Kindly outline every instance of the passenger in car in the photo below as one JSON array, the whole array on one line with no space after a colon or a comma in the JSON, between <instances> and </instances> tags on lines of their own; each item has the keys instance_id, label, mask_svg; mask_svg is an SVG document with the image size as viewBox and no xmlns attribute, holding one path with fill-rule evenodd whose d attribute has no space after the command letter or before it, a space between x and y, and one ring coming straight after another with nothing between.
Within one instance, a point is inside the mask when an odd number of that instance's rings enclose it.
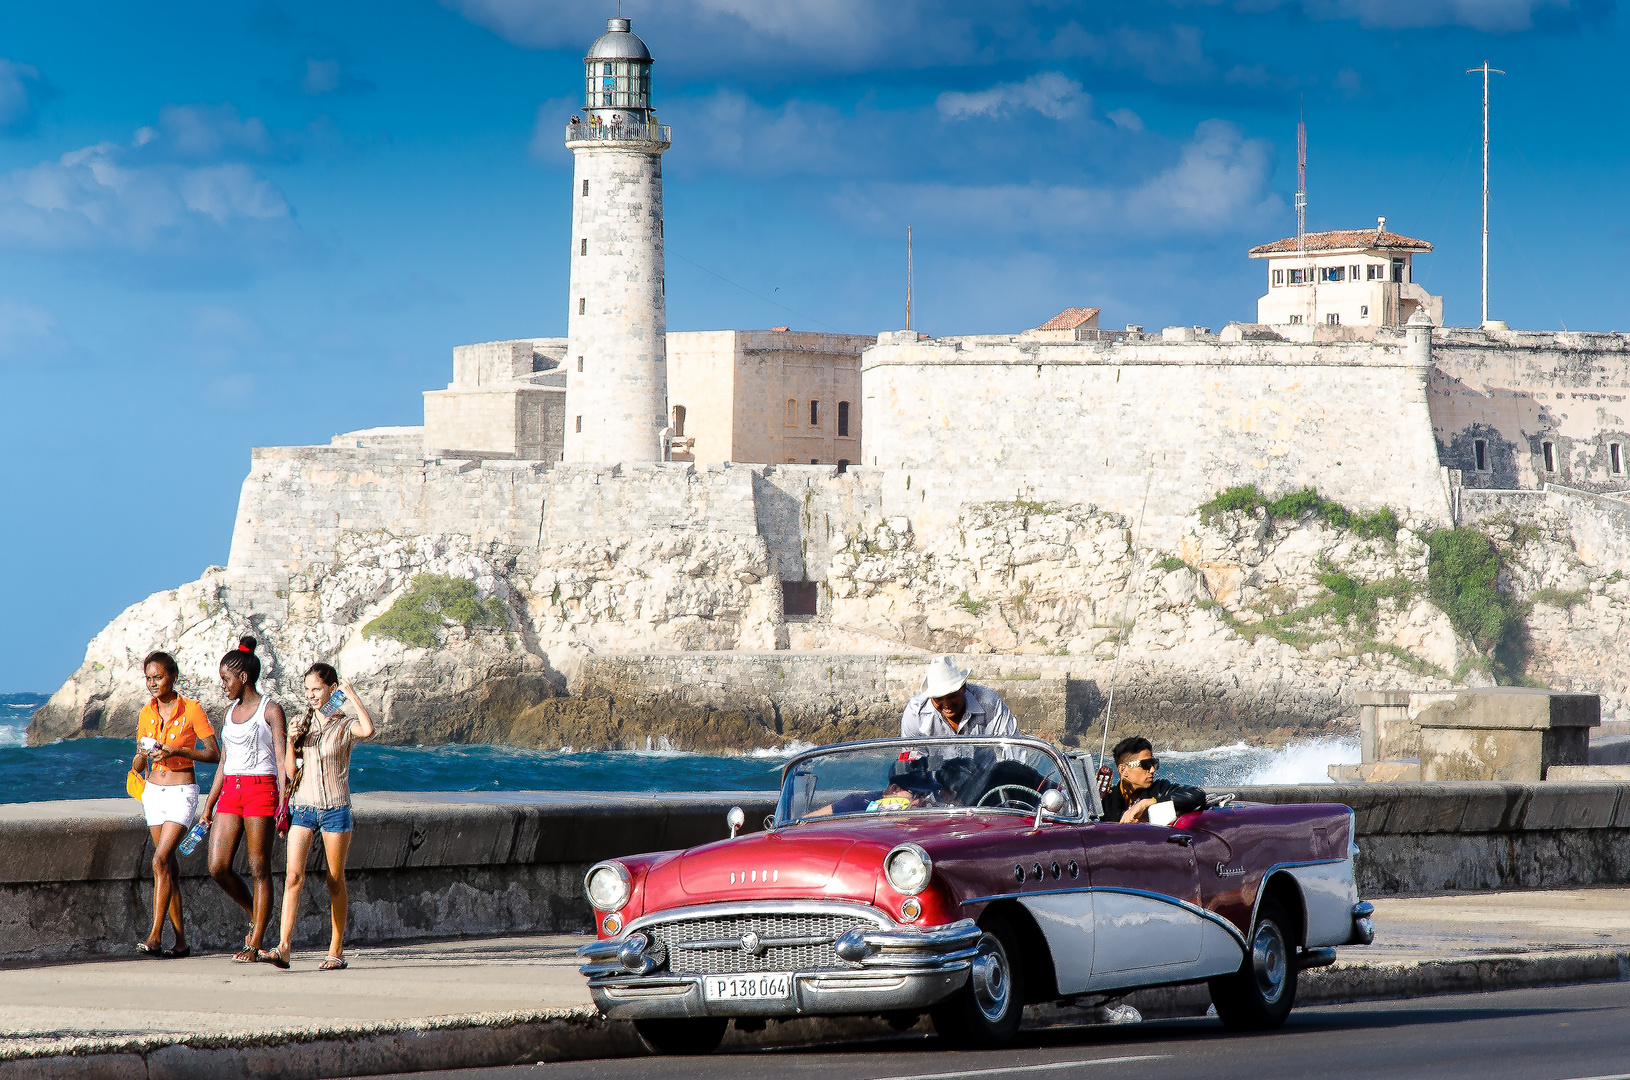
<instances>
[{"instance_id":1,"label":"passenger in car","mask_svg":"<svg viewBox=\"0 0 1630 1080\"><path fill-rule=\"evenodd\" d=\"M940 656L930 662L925 673L922 691L911 699L902 714L901 737L907 737L1005 736L1019 734L1015 716L994 690L968 682L969 672L959 668L951 656Z\"/></svg>"},{"instance_id":2,"label":"passenger in car","mask_svg":"<svg viewBox=\"0 0 1630 1080\"><path fill-rule=\"evenodd\" d=\"M1206 796L1202 789L1154 778L1160 763L1153 753L1152 744L1143 736L1131 736L1119 742L1114 748L1113 753L1120 779L1102 798L1105 821L1125 823L1147 821L1149 809L1158 802L1171 801L1178 815L1205 808Z\"/></svg>"}]
</instances>

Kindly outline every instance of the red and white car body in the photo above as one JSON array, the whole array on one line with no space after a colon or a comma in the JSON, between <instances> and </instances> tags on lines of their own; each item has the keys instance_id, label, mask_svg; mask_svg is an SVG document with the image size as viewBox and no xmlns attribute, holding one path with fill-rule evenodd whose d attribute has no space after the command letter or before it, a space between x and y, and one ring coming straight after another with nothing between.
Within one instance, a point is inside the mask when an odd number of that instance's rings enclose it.
<instances>
[{"instance_id":1,"label":"red and white car body","mask_svg":"<svg viewBox=\"0 0 1630 1080\"><path fill-rule=\"evenodd\" d=\"M932 1014L940 1033L962 1043L993 1046L1012 1036L1023 1004L1122 994L1135 988L1208 981L1223 1021L1237 1027L1275 1027L1290 1010L1298 970L1332 961L1334 946L1371 940L1370 906L1359 901L1353 879L1353 813L1342 805L1250 805L1224 800L1162 826L1101 821L1088 769L1048 744L1031 738L885 740L822 748L796 757L784 768L781 801L766 831L739 836L718 843L597 863L586 879L599 937L579 953L594 1001L605 1017L636 1020L646 1040L659 1049L696 1052L716 1046L730 1017Z\"/></svg>"}]
</instances>

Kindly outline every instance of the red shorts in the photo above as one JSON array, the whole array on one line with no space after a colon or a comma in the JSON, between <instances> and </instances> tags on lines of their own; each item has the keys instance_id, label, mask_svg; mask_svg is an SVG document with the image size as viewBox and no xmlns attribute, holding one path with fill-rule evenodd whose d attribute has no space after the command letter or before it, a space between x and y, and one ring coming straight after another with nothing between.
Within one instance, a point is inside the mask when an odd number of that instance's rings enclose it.
<instances>
[{"instance_id":1,"label":"red shorts","mask_svg":"<svg viewBox=\"0 0 1630 1080\"><path fill-rule=\"evenodd\" d=\"M222 793L217 802L215 812L245 817L274 817L277 809L277 791L275 777L264 775L226 775L223 779Z\"/></svg>"}]
</instances>

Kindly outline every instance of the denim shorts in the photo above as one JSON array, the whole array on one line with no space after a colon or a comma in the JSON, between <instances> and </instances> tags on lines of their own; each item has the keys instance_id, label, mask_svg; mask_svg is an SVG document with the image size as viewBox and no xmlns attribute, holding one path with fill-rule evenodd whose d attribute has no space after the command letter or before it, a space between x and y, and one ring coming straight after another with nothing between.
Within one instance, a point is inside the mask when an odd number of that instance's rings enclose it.
<instances>
[{"instance_id":1,"label":"denim shorts","mask_svg":"<svg viewBox=\"0 0 1630 1080\"><path fill-rule=\"evenodd\" d=\"M291 826L327 833L341 833L353 831L351 808L347 806L329 809L321 809L296 805L290 805Z\"/></svg>"}]
</instances>

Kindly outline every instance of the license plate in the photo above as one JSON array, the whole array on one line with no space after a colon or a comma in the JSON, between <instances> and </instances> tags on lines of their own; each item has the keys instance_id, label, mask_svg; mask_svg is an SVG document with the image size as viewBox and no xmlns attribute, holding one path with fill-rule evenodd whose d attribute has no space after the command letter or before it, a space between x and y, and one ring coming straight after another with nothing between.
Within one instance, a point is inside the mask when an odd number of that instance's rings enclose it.
<instances>
[{"instance_id":1,"label":"license plate","mask_svg":"<svg viewBox=\"0 0 1630 1080\"><path fill-rule=\"evenodd\" d=\"M704 997L713 1001L752 1000L774 1000L790 998L791 993L791 979L789 974L783 973L775 974L769 974L704 977Z\"/></svg>"}]
</instances>

